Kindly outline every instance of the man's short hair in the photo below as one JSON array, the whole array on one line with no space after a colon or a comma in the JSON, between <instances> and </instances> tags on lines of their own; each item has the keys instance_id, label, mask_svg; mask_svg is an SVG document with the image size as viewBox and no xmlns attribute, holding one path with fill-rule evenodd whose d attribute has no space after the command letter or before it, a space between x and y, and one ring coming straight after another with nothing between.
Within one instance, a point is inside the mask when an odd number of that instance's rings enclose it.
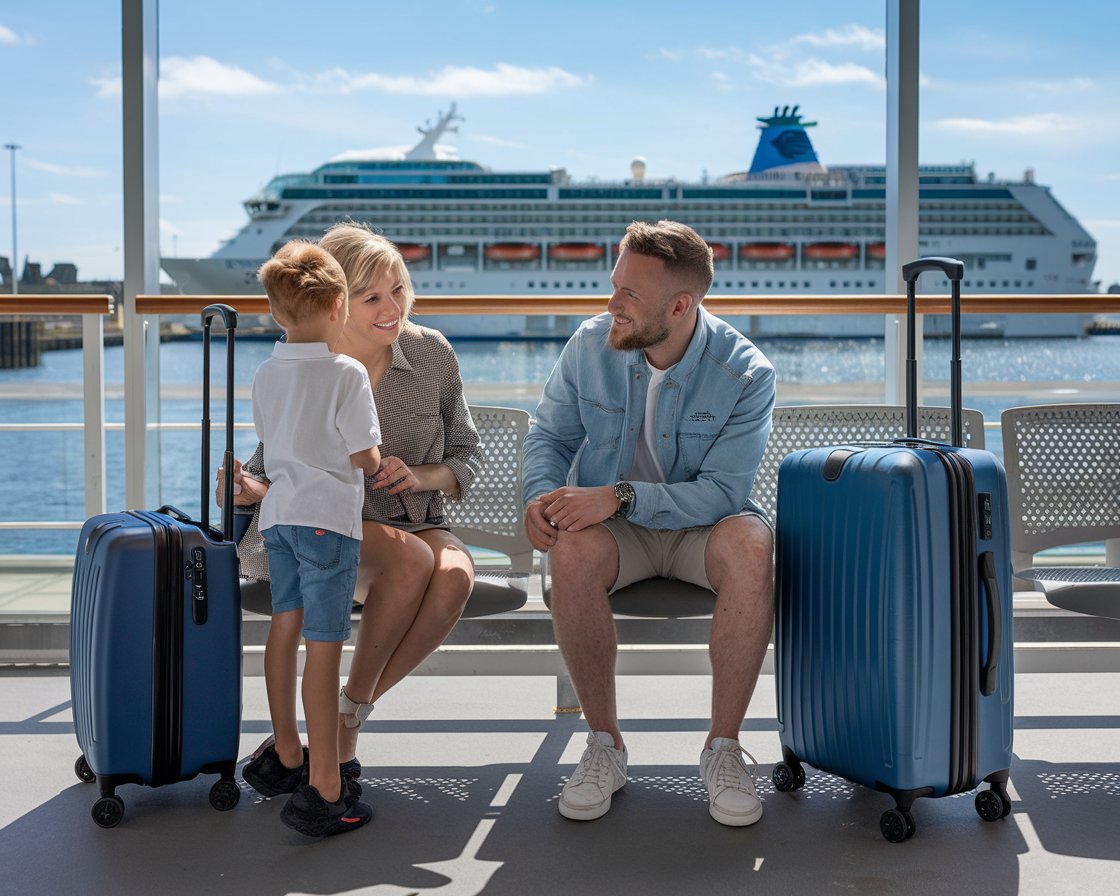
<instances>
[{"instance_id":1,"label":"man's short hair","mask_svg":"<svg viewBox=\"0 0 1120 896\"><path fill-rule=\"evenodd\" d=\"M693 229L682 223L664 219L655 223L636 221L630 224L620 243L620 250L627 249L637 254L662 259L668 272L677 278L682 288L692 293L697 302L701 301L711 287L714 272L712 250L702 237Z\"/></svg>"},{"instance_id":2,"label":"man's short hair","mask_svg":"<svg viewBox=\"0 0 1120 896\"><path fill-rule=\"evenodd\" d=\"M258 276L266 291L274 317L279 317L279 323L298 323L328 314L332 310L337 299L341 296L345 305L347 298L347 283L342 267L330 254L313 243L302 240L294 240L285 244L259 269Z\"/></svg>"}]
</instances>

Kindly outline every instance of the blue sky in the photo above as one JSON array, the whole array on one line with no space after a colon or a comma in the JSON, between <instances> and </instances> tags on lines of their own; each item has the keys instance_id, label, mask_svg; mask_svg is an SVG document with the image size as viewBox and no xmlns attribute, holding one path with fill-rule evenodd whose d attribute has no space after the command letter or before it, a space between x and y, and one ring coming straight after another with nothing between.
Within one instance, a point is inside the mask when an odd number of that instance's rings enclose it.
<instances>
[{"instance_id":1,"label":"blue sky","mask_svg":"<svg viewBox=\"0 0 1120 896\"><path fill-rule=\"evenodd\" d=\"M452 139L462 157L496 169L530 170L564 165L575 179L625 177L634 155L646 157L649 177L712 178L748 166L757 140L756 117L784 104L800 104L824 164L884 161L883 0L792 0L779 4L743 0L539 3L486 0L399 3L269 0L161 0L160 235L165 254L208 255L247 220L240 203L277 173L305 171L346 150L410 144L419 125L455 100L465 121ZM920 155L924 164L975 160L979 175L1018 180L1027 167L1098 240L1097 277L1106 285L1120 280L1120 67L1113 52L1120 21L1117 4L1091 4L1075 16L1067 3L927 1L922 10ZM8 0L0 5L0 138L23 145L16 155L19 251L48 268L57 261L75 261L83 279L121 275L120 3L108 0ZM7 152L0 175L0 255L12 254Z\"/></svg>"}]
</instances>

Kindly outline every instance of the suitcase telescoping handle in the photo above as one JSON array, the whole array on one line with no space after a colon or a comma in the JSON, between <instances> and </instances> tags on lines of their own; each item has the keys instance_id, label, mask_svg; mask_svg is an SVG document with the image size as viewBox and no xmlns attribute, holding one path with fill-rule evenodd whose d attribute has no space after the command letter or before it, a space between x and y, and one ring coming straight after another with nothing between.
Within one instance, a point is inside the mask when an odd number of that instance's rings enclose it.
<instances>
[{"instance_id":1,"label":"suitcase telescoping handle","mask_svg":"<svg viewBox=\"0 0 1120 896\"><path fill-rule=\"evenodd\" d=\"M916 282L921 273L928 271L940 271L949 279L951 287L951 315L952 349L950 381L951 444L957 447L963 447L961 371L960 285L964 274L964 263L954 258L929 256L920 258L904 265L902 270L907 289L906 417L907 437L918 437L917 365L916 358Z\"/></svg>"},{"instance_id":2,"label":"suitcase telescoping handle","mask_svg":"<svg viewBox=\"0 0 1120 896\"><path fill-rule=\"evenodd\" d=\"M232 541L233 475L234 365L235 334L238 316L236 309L224 304L212 304L202 310L203 337L203 388L202 447L201 524L204 531L209 531L210 431L210 351L211 323L216 315L221 317L226 330L227 355L226 359L225 448L223 458L224 475L221 514L222 539Z\"/></svg>"}]
</instances>

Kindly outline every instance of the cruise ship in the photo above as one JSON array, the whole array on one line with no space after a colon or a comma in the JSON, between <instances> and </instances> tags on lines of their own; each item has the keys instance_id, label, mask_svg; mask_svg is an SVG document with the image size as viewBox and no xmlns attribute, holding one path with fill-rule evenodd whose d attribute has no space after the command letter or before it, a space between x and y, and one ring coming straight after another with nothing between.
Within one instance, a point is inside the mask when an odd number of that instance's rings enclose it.
<instances>
[{"instance_id":1,"label":"cruise ship","mask_svg":"<svg viewBox=\"0 0 1120 896\"><path fill-rule=\"evenodd\" d=\"M432 124L418 128L421 138L412 148L346 152L308 173L280 175L244 202L249 223L208 259L163 258L162 267L184 294L260 293L256 269L278 247L291 238L317 239L333 222L347 218L371 224L400 247L419 295L607 295L619 238L631 221L670 218L690 224L711 244L716 270L711 295L773 294L882 294L885 290L885 165L826 166L819 161L798 106L780 108L757 120L761 135L750 168L698 183L647 177L645 160L634 158L628 176L615 181L577 181L564 169L498 172L459 158L455 147L439 142L462 122L454 104ZM1091 291L1096 241L1028 170L1019 182L978 177L973 163L919 166L919 253L958 257L966 263L965 293L1082 293ZM568 336L576 321L566 316L509 316L498 317L426 316L417 319L454 337ZM882 335L882 320L874 315L839 316L769 316L731 318L732 323L754 336ZM965 332L999 336L1081 334L1089 326L1089 314L964 316ZM933 317L926 329L943 332L946 321Z\"/></svg>"}]
</instances>

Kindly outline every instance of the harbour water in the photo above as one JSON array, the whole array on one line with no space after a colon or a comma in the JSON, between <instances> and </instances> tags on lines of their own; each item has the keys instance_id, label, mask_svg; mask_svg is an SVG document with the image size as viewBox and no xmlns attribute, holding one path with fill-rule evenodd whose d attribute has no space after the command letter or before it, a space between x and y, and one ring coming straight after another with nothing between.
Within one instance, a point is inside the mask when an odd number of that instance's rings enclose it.
<instances>
[{"instance_id":1,"label":"harbour water","mask_svg":"<svg viewBox=\"0 0 1120 896\"><path fill-rule=\"evenodd\" d=\"M980 410L988 422L997 422L1003 408L1037 403L1109 401L1120 395L1120 341L1113 335L1078 338L1000 340L966 339L962 350L965 405ZM0 478L0 520L80 520L85 516L82 431L0 431L0 451L6 459L6 475ZM780 404L880 403L883 399L884 364L882 339L776 339L758 342L778 371ZM187 424L161 432L159 464L160 499L197 517L201 502L198 422L201 417L200 342L165 342L161 347L161 424ZM468 341L456 345L469 402L520 407L533 412L542 386L562 348L562 341ZM81 423L81 350L46 351L38 368L0 371L0 420L8 424ZM239 457L248 457L257 442L251 426L250 385L255 366L271 352L271 340L239 340L235 374L235 449ZM0 529L0 554L71 554L76 544L77 530ZM925 348L926 404L948 404L949 342L930 339ZM111 510L124 507L124 430L110 428L106 434L107 505ZM106 422L123 423L123 348L105 349ZM214 345L213 421L223 421L224 347L219 336ZM987 446L998 454L1001 449L998 429L987 429ZM222 436L214 433L212 469L220 463Z\"/></svg>"}]
</instances>

